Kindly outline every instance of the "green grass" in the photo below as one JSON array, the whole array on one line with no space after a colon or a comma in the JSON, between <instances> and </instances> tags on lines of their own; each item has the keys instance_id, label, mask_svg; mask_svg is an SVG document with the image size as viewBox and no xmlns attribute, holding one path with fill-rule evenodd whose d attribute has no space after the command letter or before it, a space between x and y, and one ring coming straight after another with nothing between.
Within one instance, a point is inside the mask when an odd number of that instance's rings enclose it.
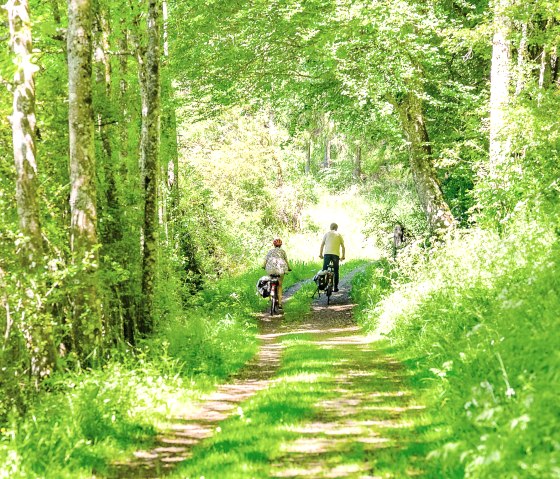
<instances>
[{"instance_id":1,"label":"green grass","mask_svg":"<svg viewBox=\"0 0 560 479\"><path fill-rule=\"evenodd\" d=\"M363 282L359 300L367 312L361 319L373 332L385 334L396 347L398 354L416 373L413 384L424 389L429 414L438 422L442 436L430 452L432 477L467 478L560 478L560 445L554 432L560 429L560 409L554 397L560 388L560 355L560 339L556 333L560 326L560 253L554 231L548 223L522 219L511 225L502 236L486 231L474 229L431 251L429 259L421 259L421 251L402 258L394 273L401 273L404 280L395 279L390 288L383 288L382 281L386 276L372 273ZM382 289L384 294L371 293Z\"/></svg>"},{"instance_id":2,"label":"green grass","mask_svg":"<svg viewBox=\"0 0 560 479\"><path fill-rule=\"evenodd\" d=\"M170 478L220 477L230 479L265 478L280 474L284 477L297 477L314 469L315 477L323 477L336 470L344 477L361 477L374 472L381 477L407 477L424 469L425 454L438 437L415 400L408 371L391 360L392 352L387 343L359 344L337 340L337 347L328 347L328 342L341 336L327 330L286 334L281 338L285 349L281 367L272 385L241 405L238 414L221 423L218 433L194 447L192 458L180 464ZM301 290L293 300L299 303L309 302L309 291Z\"/></svg>"},{"instance_id":3,"label":"green grass","mask_svg":"<svg viewBox=\"0 0 560 479\"><path fill-rule=\"evenodd\" d=\"M32 401L24 418L13 414L11 420L0 427L0 477L19 478L39 477L50 478L90 478L93 470L103 471L109 463L119 457L125 457L140 448L149 448L158 429L165 426L167 417L189 408L201 393L211 390L250 359L257 349L255 313L263 308L263 300L256 295L255 284L262 271L252 271L243 275L224 279L212 285L198 295L181 317L159 332L157 337L142 342L137 350L123 351L102 369L97 370L59 373L44 383L43 389ZM287 284L312 276L317 268L315 264L293 263L293 271L286 279Z\"/></svg>"},{"instance_id":4,"label":"green grass","mask_svg":"<svg viewBox=\"0 0 560 479\"><path fill-rule=\"evenodd\" d=\"M90 478L93 470L100 474L117 458L124 460L136 449L149 449L155 438L157 430L166 426L168 417L190 408L201 394L214 388L217 383L224 381L256 352L256 325L254 314L266 308L266 301L256 295L255 284L262 271L253 271L244 275L220 281L201 293L185 313L184 319L161 331L159 336L142 343L137 351L125 351L102 369L59 374L45 383L44 388L31 404L25 417L14 416L0 431L0 477L21 478ZM313 337L293 336L285 338L288 349L287 362L280 381L262 397L243 406L244 415L227 422L216 440L221 441L216 454L208 453L206 468L214 462L221 464L223 452L241 441L249 444L244 461L260 475L276 446L295 437L289 426L317 414L313 405L319 398L328 398L332 384L331 363L340 361L335 352L326 352L313 346ZM284 322L295 322L309 311L314 284L310 283L302 288L286 306ZM286 285L312 278L320 263L293 263L293 272L286 276ZM355 261L341 265L342 275L362 263ZM239 432L247 418L253 422L245 433ZM270 435L269 424L283 425ZM230 437L226 431L230 422L234 427ZM248 472L241 466L239 478Z\"/></svg>"}]
</instances>

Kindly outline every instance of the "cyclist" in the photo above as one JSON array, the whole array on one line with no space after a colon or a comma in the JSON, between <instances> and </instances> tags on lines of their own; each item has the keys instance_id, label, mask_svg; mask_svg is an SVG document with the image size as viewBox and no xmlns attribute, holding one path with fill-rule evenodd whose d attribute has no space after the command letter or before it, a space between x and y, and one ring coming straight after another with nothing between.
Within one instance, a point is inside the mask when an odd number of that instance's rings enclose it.
<instances>
[{"instance_id":1,"label":"cyclist","mask_svg":"<svg viewBox=\"0 0 560 479\"><path fill-rule=\"evenodd\" d=\"M330 230L324 236L321 244L319 257L323 260L323 270L327 270L330 261L332 260L334 267L334 292L338 292L339 274L339 260L343 261L345 258L345 250L344 241L341 234L337 231L339 226L335 223L330 224Z\"/></svg>"},{"instance_id":2,"label":"cyclist","mask_svg":"<svg viewBox=\"0 0 560 479\"><path fill-rule=\"evenodd\" d=\"M274 248L268 251L262 266L266 271L268 275L278 275L279 277L278 295L279 309L283 309L282 304L282 284L285 272L291 271L286 253L282 246L282 240L279 238L275 238L273 242Z\"/></svg>"}]
</instances>

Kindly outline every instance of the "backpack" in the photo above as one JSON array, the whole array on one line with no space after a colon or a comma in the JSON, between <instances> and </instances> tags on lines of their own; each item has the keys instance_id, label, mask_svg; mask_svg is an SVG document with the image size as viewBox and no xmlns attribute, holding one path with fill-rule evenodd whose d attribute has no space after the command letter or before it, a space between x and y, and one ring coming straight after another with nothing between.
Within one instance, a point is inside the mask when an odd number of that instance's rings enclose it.
<instances>
[{"instance_id":1,"label":"backpack","mask_svg":"<svg viewBox=\"0 0 560 479\"><path fill-rule=\"evenodd\" d=\"M325 289L327 285L327 271L323 270L321 270L314 276L313 280L317 285L318 290L321 291L325 290Z\"/></svg>"},{"instance_id":2,"label":"backpack","mask_svg":"<svg viewBox=\"0 0 560 479\"><path fill-rule=\"evenodd\" d=\"M273 257L268 258L266 265L266 270L267 274L272 275L272 274L277 275L285 274L288 268L286 262L283 258L279 257Z\"/></svg>"},{"instance_id":3,"label":"backpack","mask_svg":"<svg viewBox=\"0 0 560 479\"><path fill-rule=\"evenodd\" d=\"M270 296L270 280L269 276L264 276L258 279L256 286L257 290L257 292L261 297L266 298Z\"/></svg>"}]
</instances>

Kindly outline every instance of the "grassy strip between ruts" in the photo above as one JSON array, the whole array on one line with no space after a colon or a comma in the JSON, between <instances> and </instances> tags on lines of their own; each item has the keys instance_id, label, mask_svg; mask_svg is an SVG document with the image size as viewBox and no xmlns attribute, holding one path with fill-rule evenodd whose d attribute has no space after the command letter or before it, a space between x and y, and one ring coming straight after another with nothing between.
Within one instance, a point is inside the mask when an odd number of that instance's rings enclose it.
<instances>
[{"instance_id":1,"label":"grassy strip between ruts","mask_svg":"<svg viewBox=\"0 0 560 479\"><path fill-rule=\"evenodd\" d=\"M286 332L281 338L285 351L278 375L269 388L259 393L239 407L236 415L221 423L214 435L194 448L192 458L179 465L172 478L219 478L236 479L278 477L362 477L366 476L402 478L417 474L423 469L424 452L433 439L430 427L420 405L416 404L406 369L392 359L386 343L369 341L355 329L353 322L334 317L329 321L318 311L309 316L298 315L310 329L305 329L292 317L297 332ZM310 287L297 293L293 301L299 302L301 296L308 300Z\"/></svg>"}]
</instances>

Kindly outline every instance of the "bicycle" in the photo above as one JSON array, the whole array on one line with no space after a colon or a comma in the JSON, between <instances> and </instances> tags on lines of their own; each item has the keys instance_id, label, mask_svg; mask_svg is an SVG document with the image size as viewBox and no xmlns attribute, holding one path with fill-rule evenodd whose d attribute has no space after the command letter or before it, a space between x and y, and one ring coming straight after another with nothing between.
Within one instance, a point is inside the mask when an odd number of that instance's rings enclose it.
<instances>
[{"instance_id":1,"label":"bicycle","mask_svg":"<svg viewBox=\"0 0 560 479\"><path fill-rule=\"evenodd\" d=\"M278 286L279 286L280 275L269 274L270 302L270 315L273 316L279 312Z\"/></svg>"},{"instance_id":2,"label":"bicycle","mask_svg":"<svg viewBox=\"0 0 560 479\"><path fill-rule=\"evenodd\" d=\"M334 265L332 260L331 260L328 265L327 270L327 275L326 273L327 279L325 293L327 297L327 305L331 304L330 303L330 298L333 292L334 286Z\"/></svg>"},{"instance_id":3,"label":"bicycle","mask_svg":"<svg viewBox=\"0 0 560 479\"><path fill-rule=\"evenodd\" d=\"M315 275L313 279L317 284L317 290L313 293L312 298L317 294L319 299L320 297L321 291L324 291L327 298L327 305L331 304L330 303L330 297L334 290L334 264L331 259L328 265L326 271L321 271Z\"/></svg>"}]
</instances>

